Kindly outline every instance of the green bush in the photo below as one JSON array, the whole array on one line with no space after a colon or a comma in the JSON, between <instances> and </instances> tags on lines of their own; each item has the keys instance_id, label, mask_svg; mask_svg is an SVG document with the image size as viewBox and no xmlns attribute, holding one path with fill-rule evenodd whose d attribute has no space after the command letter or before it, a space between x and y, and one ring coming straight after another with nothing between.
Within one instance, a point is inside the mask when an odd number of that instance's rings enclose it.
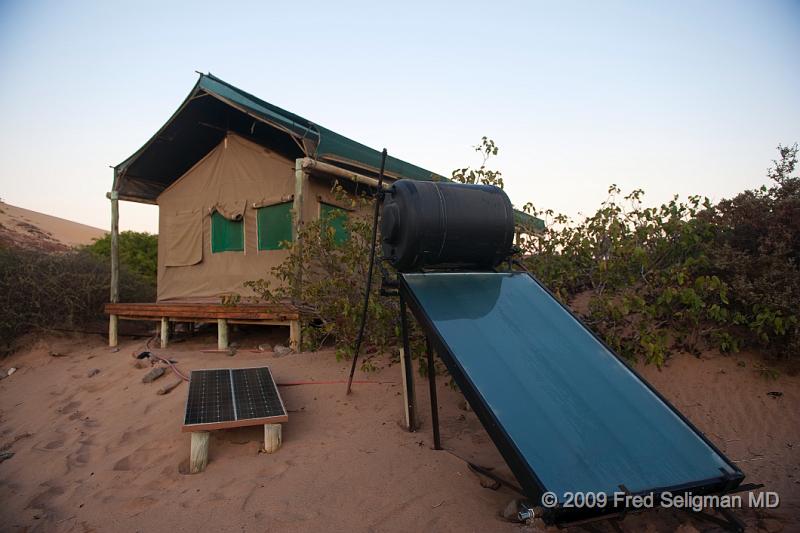
<instances>
[{"instance_id":1,"label":"green bush","mask_svg":"<svg viewBox=\"0 0 800 533\"><path fill-rule=\"evenodd\" d=\"M781 158L768 173L775 185L744 193L714 206L705 198L694 196L683 203L676 198L657 208L642 208L643 191L637 190L622 198L616 185L609 188L609 197L595 214L578 223L549 211L539 213L528 203L526 211L549 217L551 224L542 234L528 236L523 244L525 264L567 304L575 295L588 291L591 299L583 318L620 354L634 360L639 356L659 366L673 349L695 353L711 347L734 352L744 345L759 346L776 356L797 355L799 338L796 302L800 301L800 245L798 177L790 177L796 166L797 146L789 148L779 147Z\"/></svg>"},{"instance_id":2,"label":"green bush","mask_svg":"<svg viewBox=\"0 0 800 533\"><path fill-rule=\"evenodd\" d=\"M343 242L337 241L333 212L323 216L319 219L305 223L295 243L285 243L289 250L288 259L272 270L271 274L280 283L274 284L265 279L250 281L246 285L254 290L258 299L279 302L291 301L300 308L304 349L317 350L327 341L336 341L338 359L351 357L360 324L369 258L372 227L372 217L363 215L372 209L372 200L364 197L347 197L337 184L333 190L341 204L349 203L354 210L342 224L350 237ZM378 267L380 252L378 248L369 307L369 319L362 347L362 353L381 353L398 344L399 332L399 306L397 298L380 297L380 272ZM370 369L370 357L365 357L363 368ZM415 345L421 346L418 334L414 335ZM298 285L294 282L298 279L303 280Z\"/></svg>"},{"instance_id":3,"label":"green bush","mask_svg":"<svg viewBox=\"0 0 800 533\"><path fill-rule=\"evenodd\" d=\"M131 272L138 275L148 283L155 285L157 276L158 236L144 232L124 231L119 234L119 258L121 267L125 268ZM110 234L106 234L103 238L97 239L90 245L85 247L93 255L110 263L110 257L111 239Z\"/></svg>"},{"instance_id":4,"label":"green bush","mask_svg":"<svg viewBox=\"0 0 800 533\"><path fill-rule=\"evenodd\" d=\"M110 270L108 263L85 250L54 254L12 248L0 249L0 337L3 343L0 352L8 351L17 337L34 330L61 329L79 329L104 318L103 307L109 298ZM155 287L123 266L120 272L121 301L149 301L155 296Z\"/></svg>"}]
</instances>

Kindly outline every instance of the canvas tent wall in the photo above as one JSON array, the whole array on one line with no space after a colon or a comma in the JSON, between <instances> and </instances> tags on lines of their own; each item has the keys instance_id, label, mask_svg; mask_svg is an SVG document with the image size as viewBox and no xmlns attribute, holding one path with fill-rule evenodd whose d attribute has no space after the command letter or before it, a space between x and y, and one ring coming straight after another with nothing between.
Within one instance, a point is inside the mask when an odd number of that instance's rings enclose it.
<instances>
[{"instance_id":1,"label":"canvas tent wall","mask_svg":"<svg viewBox=\"0 0 800 533\"><path fill-rule=\"evenodd\" d=\"M158 196L159 214L158 300L217 298L230 292L245 295L251 294L242 284L247 280L271 279L270 271L287 257L288 252L281 243L291 239L291 209L295 188L295 162L264 147L235 134L229 134L200 161ZM315 220L326 206L337 206L329 180L309 179L301 218L305 220ZM227 230L234 235L221 235Z\"/></svg>"}]
</instances>

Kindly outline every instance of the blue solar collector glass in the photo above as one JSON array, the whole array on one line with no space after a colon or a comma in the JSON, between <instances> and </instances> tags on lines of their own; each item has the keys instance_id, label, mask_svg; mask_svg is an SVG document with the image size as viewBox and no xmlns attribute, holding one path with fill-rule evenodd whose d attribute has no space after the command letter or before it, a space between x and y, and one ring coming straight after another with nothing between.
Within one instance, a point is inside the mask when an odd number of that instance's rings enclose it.
<instances>
[{"instance_id":1,"label":"blue solar collector glass","mask_svg":"<svg viewBox=\"0 0 800 533\"><path fill-rule=\"evenodd\" d=\"M546 490L555 492L561 502L565 492L619 492L621 485L633 493L689 484L720 478L723 474L742 475L718 453L583 326L526 273L427 273L401 275L448 349Z\"/></svg>"}]
</instances>

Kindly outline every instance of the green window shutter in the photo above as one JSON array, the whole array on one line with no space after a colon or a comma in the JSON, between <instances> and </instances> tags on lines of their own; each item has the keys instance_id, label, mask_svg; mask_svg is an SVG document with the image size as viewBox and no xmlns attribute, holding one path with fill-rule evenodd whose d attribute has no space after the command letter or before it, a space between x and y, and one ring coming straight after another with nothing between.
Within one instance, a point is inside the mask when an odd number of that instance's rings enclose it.
<instances>
[{"instance_id":1,"label":"green window shutter","mask_svg":"<svg viewBox=\"0 0 800 533\"><path fill-rule=\"evenodd\" d=\"M243 220L229 220L215 210L211 217L211 245L212 253L231 251L244 251L244 224Z\"/></svg>"},{"instance_id":2,"label":"green window shutter","mask_svg":"<svg viewBox=\"0 0 800 533\"><path fill-rule=\"evenodd\" d=\"M349 239L349 232L345 225L348 217L348 213L347 210L328 204L321 203L321 217L334 231L334 243L341 244L345 242Z\"/></svg>"},{"instance_id":3,"label":"green window shutter","mask_svg":"<svg viewBox=\"0 0 800 533\"><path fill-rule=\"evenodd\" d=\"M258 226L258 250L274 250L286 248L285 242L292 242L292 202L278 204L259 208L257 212Z\"/></svg>"}]
</instances>

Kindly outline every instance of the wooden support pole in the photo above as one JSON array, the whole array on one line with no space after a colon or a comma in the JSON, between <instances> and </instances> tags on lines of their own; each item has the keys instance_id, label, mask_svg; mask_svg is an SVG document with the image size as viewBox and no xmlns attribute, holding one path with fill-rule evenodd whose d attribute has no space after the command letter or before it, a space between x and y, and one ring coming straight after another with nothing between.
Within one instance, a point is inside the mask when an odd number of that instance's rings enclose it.
<instances>
[{"instance_id":1,"label":"wooden support pole","mask_svg":"<svg viewBox=\"0 0 800 533\"><path fill-rule=\"evenodd\" d=\"M160 337L161 343L161 348L164 349L168 347L169 337L169 331L170 327L169 325L169 321L167 317L161 317Z\"/></svg>"},{"instance_id":2,"label":"wooden support pole","mask_svg":"<svg viewBox=\"0 0 800 533\"><path fill-rule=\"evenodd\" d=\"M119 302L119 255L118 251L119 231L119 197L117 191L111 191L107 196L111 202L111 234L110 238L111 242L110 251L111 266L110 281L110 302L115 303ZM109 347L115 347L118 345L118 319L116 315L109 316Z\"/></svg>"},{"instance_id":3,"label":"wooden support pole","mask_svg":"<svg viewBox=\"0 0 800 533\"><path fill-rule=\"evenodd\" d=\"M109 347L118 347L118 316L113 314L109 316Z\"/></svg>"},{"instance_id":4,"label":"wooden support pole","mask_svg":"<svg viewBox=\"0 0 800 533\"><path fill-rule=\"evenodd\" d=\"M267 453L275 453L280 449L282 442L282 428L281 424L264 424L264 448Z\"/></svg>"},{"instance_id":5,"label":"wooden support pole","mask_svg":"<svg viewBox=\"0 0 800 533\"><path fill-rule=\"evenodd\" d=\"M298 254L302 246L300 235L304 221L304 195L308 182L308 175L303 168L303 158L297 158L295 164L295 189L293 201L292 238ZM293 291L293 296L297 298L300 296L300 289L302 281L302 273L299 267L294 274Z\"/></svg>"},{"instance_id":6,"label":"wooden support pole","mask_svg":"<svg viewBox=\"0 0 800 533\"><path fill-rule=\"evenodd\" d=\"M291 320L290 323L290 347L297 352L299 352L301 348L301 326L299 320Z\"/></svg>"},{"instance_id":7,"label":"wooden support pole","mask_svg":"<svg viewBox=\"0 0 800 533\"><path fill-rule=\"evenodd\" d=\"M227 319L217 319L218 327L218 350L226 350L229 344L228 337L228 324Z\"/></svg>"},{"instance_id":8,"label":"wooden support pole","mask_svg":"<svg viewBox=\"0 0 800 533\"><path fill-rule=\"evenodd\" d=\"M198 473L204 471L207 465L208 461L209 442L210 432L206 431L191 432L190 466L189 470L191 474Z\"/></svg>"}]
</instances>

